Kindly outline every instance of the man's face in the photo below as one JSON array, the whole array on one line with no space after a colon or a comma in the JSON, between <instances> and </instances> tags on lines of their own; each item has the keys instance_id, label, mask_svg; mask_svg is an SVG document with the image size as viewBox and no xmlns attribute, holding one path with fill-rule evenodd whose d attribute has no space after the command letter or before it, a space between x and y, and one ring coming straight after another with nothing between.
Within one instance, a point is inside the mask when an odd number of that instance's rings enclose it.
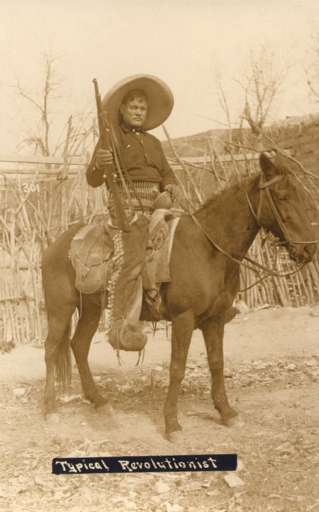
<instances>
[{"instance_id":1,"label":"man's face","mask_svg":"<svg viewBox=\"0 0 319 512\"><path fill-rule=\"evenodd\" d=\"M148 107L146 98L142 97L135 97L131 99L125 104L121 104L120 110L124 123L128 126L134 128L142 128L146 119Z\"/></svg>"}]
</instances>

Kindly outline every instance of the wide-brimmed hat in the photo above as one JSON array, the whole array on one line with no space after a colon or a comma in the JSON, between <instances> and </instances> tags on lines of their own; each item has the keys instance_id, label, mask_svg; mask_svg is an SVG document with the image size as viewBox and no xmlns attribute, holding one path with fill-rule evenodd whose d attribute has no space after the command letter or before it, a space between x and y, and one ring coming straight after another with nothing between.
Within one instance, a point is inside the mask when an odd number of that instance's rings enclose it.
<instances>
[{"instance_id":1,"label":"wide-brimmed hat","mask_svg":"<svg viewBox=\"0 0 319 512\"><path fill-rule=\"evenodd\" d=\"M119 124L119 109L122 102L125 97L130 91L137 90L143 91L147 98L148 102L148 111L147 118L143 126L143 130L149 130L155 128L163 123L167 119L171 112L174 104L174 97L169 87L160 79L152 75L143 75L141 74L128 77L118 83L107 93L103 99L103 107L107 112L110 123Z\"/></svg>"}]
</instances>

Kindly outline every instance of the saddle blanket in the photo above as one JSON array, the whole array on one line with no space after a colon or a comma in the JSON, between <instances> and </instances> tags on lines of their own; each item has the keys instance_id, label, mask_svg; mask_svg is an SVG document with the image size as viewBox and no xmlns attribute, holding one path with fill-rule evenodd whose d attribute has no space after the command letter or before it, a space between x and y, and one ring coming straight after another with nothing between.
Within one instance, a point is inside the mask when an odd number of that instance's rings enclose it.
<instances>
[{"instance_id":1,"label":"saddle blanket","mask_svg":"<svg viewBox=\"0 0 319 512\"><path fill-rule=\"evenodd\" d=\"M76 274L75 285L78 291L85 294L89 294L106 291L113 273L117 271L117 262L119 258L116 247L116 236L119 231L111 228L106 221L102 223L86 225L79 230L71 241L69 257ZM175 232L180 218L173 215L170 210L157 209L147 221L148 225L148 240L142 256L145 265L139 269L143 279L143 288L150 289L161 283L170 281L169 265ZM144 226L139 217L131 226L133 233L132 239L134 239L134 230L138 231L139 225ZM138 249L135 243L134 252Z\"/></svg>"}]
</instances>

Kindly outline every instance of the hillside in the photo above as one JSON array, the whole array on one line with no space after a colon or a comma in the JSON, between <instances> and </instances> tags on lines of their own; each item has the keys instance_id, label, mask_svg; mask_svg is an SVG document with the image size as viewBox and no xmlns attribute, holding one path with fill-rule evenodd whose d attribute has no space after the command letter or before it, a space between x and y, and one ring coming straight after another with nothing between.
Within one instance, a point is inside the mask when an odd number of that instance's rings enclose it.
<instances>
[{"instance_id":1,"label":"hillside","mask_svg":"<svg viewBox=\"0 0 319 512\"><path fill-rule=\"evenodd\" d=\"M304 117L295 117L272 125L266 128L266 134L278 145L283 149L289 149L293 155L301 161L309 170L316 171L319 167L318 163L319 159L319 115L312 115ZM182 158L208 156L214 152L221 154L227 152L228 141L230 136L230 131L223 129L214 129L192 135L173 139L173 145L178 155ZM257 141L250 129L245 128L243 129L233 129L231 133L233 143L240 143L249 148L256 148ZM167 141L163 141L163 146L167 156L173 158L173 154ZM272 145L269 142L268 148L267 149Z\"/></svg>"}]
</instances>

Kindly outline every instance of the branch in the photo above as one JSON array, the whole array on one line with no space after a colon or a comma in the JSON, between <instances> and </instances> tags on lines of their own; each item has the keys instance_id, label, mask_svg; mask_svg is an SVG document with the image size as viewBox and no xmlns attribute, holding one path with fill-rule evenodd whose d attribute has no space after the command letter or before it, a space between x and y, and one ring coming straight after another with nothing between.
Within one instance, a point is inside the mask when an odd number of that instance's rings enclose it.
<instances>
[{"instance_id":1,"label":"branch","mask_svg":"<svg viewBox=\"0 0 319 512\"><path fill-rule=\"evenodd\" d=\"M38 109L40 110L41 114L43 114L43 109L41 105L39 103L26 93L24 91L21 86L19 82L17 82L17 86L16 86L19 92L20 96L21 96L31 103Z\"/></svg>"}]
</instances>

